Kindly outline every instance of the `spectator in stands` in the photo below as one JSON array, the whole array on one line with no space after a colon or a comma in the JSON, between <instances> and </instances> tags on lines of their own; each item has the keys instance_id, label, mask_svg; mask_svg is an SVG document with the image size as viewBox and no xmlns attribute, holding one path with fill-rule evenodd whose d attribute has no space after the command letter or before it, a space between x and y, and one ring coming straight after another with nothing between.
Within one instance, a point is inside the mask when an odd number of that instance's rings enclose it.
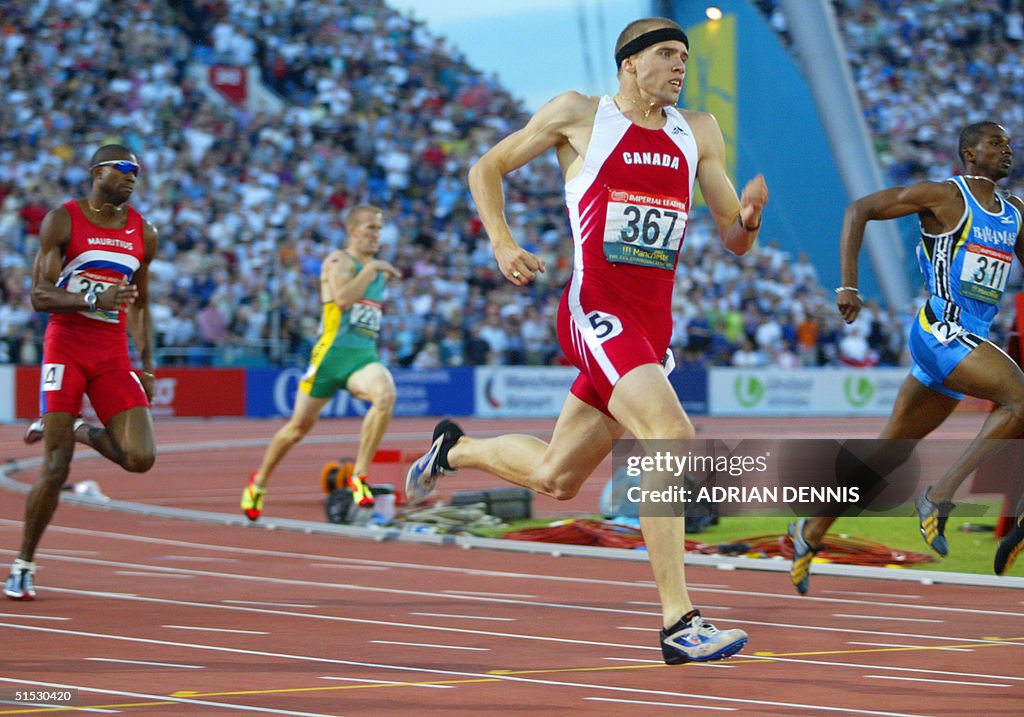
<instances>
[{"instance_id":1,"label":"spectator in stands","mask_svg":"<svg viewBox=\"0 0 1024 717\"><path fill-rule=\"evenodd\" d=\"M741 340L741 346L733 353L731 362L732 366L739 368L759 368L767 365L768 361L767 357L764 352L760 351L750 339L744 336Z\"/></svg>"},{"instance_id":2,"label":"spectator in stands","mask_svg":"<svg viewBox=\"0 0 1024 717\"><path fill-rule=\"evenodd\" d=\"M87 179L73 157L77 138L120 132L129 146L146 147L149 160L140 208L167 237L161 256L171 270L162 283L153 264L152 309L163 327L176 315L178 327L160 333L160 351L167 361L202 343L193 323L199 307L210 299L217 275L249 292L220 299L230 327L247 311L264 313L267 336L250 346L268 354L290 345L288 361L301 364L304 335L298 322L270 321L271 312L302 317L317 312L317 266L344 235L337 211L375 194L394 222L381 237L381 257L414 274L413 264L434 268L423 302L432 308L407 327L417 347L429 322L445 337L452 307L465 302L460 328L469 336L496 284L486 241L460 182L478 151L523 121L524 113L507 92L475 71L423 26L376 0L342 3L320 0L275 3L155 0L130 28L110 4L4 2L8 31L0 44L0 82L9 92L0 110L0 126L10 129L0 141L0 278L7 280L12 262L28 265L41 211ZM973 111L1000 115L1011 125L1024 120L1022 47L1013 28L1020 15L1017 2L1004 17L1000 3L984 2L965 14L958 3L904 2L892 13L876 0L836 3L861 99L891 177L920 178L956 160L935 138L935 129ZM738 343L734 311L743 311L735 293L791 299L805 285L808 311L826 301L808 263L798 259L786 280L786 261L767 239L744 260L726 256L709 240L708 219L694 211L679 271L681 291L708 290L679 340L701 351L709 349L712 335L696 313L708 315L719 298L715 356L726 365ZM549 267L530 290L529 303L543 304L567 279L571 263L561 247L569 231L557 192L538 192L537 187L553 186L557 167L547 162L509 179L515 227ZM285 102L280 108L252 111L212 101L184 77L190 61L213 61L219 56L257 62ZM982 109L961 103L957 82L992 82L993 72L1006 79L1007 92L982 95ZM399 234L424 247L414 258L398 251ZM422 108L397 122L386 109L390 104ZM382 328L386 343L400 326L391 316ZM892 110L897 106L913 107L913 122ZM284 243L290 246L280 266L273 258ZM779 15L778 2L764 0L766 11ZM910 103L927 92L934 102ZM24 327L32 312L16 319ZM374 64L363 59L372 47ZM739 276L743 288L729 286Z\"/></svg>"},{"instance_id":3,"label":"spectator in stands","mask_svg":"<svg viewBox=\"0 0 1024 717\"><path fill-rule=\"evenodd\" d=\"M807 366L814 366L819 363L818 350L819 324L814 315L807 313L796 327L797 339L797 349L802 365Z\"/></svg>"}]
</instances>

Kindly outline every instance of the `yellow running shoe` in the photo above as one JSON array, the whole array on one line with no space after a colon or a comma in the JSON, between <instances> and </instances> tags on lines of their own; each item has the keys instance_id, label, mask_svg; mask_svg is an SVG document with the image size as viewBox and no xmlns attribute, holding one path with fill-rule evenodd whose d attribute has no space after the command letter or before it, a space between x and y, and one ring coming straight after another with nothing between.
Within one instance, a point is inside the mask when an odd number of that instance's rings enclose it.
<instances>
[{"instance_id":1,"label":"yellow running shoe","mask_svg":"<svg viewBox=\"0 0 1024 717\"><path fill-rule=\"evenodd\" d=\"M375 503L371 489L365 480L365 476L361 476L351 475L347 482L349 488L352 492L355 503L360 507L365 508L373 507Z\"/></svg>"},{"instance_id":2,"label":"yellow running shoe","mask_svg":"<svg viewBox=\"0 0 1024 717\"><path fill-rule=\"evenodd\" d=\"M245 488L242 495L240 507L248 519L255 522L261 515L266 489L258 487L255 483L255 479L258 471L253 471Z\"/></svg>"},{"instance_id":3,"label":"yellow running shoe","mask_svg":"<svg viewBox=\"0 0 1024 717\"><path fill-rule=\"evenodd\" d=\"M823 550L823 546L811 546L804 535L804 530L807 522L807 518L801 518L789 524L788 533L793 549L793 557L790 568L791 581L799 594L804 595L808 593L811 564L816 554Z\"/></svg>"},{"instance_id":4,"label":"yellow running shoe","mask_svg":"<svg viewBox=\"0 0 1024 717\"><path fill-rule=\"evenodd\" d=\"M948 502L942 502L936 503L930 499L930 486L917 498L916 505L919 518L919 531L926 544L942 557L946 557L949 551L948 544L944 531L949 515L955 504Z\"/></svg>"}]
</instances>

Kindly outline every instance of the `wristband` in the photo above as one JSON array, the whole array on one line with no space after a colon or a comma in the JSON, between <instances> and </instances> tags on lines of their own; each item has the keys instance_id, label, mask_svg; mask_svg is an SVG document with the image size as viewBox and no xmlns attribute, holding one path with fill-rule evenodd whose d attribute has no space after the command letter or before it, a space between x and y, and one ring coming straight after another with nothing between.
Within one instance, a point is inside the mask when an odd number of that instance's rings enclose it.
<instances>
[{"instance_id":1,"label":"wristband","mask_svg":"<svg viewBox=\"0 0 1024 717\"><path fill-rule=\"evenodd\" d=\"M856 295L859 300L862 300L862 297L859 291L856 287L846 286L842 286L835 289L836 295L844 291L851 291Z\"/></svg>"}]
</instances>

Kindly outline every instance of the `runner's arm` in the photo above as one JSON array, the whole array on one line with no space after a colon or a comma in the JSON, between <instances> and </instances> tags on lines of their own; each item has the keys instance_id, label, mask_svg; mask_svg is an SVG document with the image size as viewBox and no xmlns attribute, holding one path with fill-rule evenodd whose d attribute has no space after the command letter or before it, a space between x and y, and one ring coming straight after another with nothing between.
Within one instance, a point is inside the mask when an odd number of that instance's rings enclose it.
<instances>
[{"instance_id":1,"label":"runner's arm","mask_svg":"<svg viewBox=\"0 0 1024 717\"><path fill-rule=\"evenodd\" d=\"M471 167L468 177L470 191L502 272L510 281L514 281L513 272L519 271L523 280L529 281L535 278L536 272L545 270L544 261L521 248L512 235L505 213L504 177L551 149L568 142L568 130L586 120L588 109L592 114L592 101L576 92L567 92L555 98L538 110L524 127L501 140L488 151Z\"/></svg>"},{"instance_id":2,"label":"runner's arm","mask_svg":"<svg viewBox=\"0 0 1024 717\"><path fill-rule=\"evenodd\" d=\"M152 321L148 291L149 280L148 275L150 263L157 252L158 236L156 228L146 220L143 227L144 253L143 261L133 277L133 284L137 292L133 301L125 306L127 328L140 358L143 374L143 385L149 398L153 398L152 383L154 366Z\"/></svg>"},{"instance_id":3,"label":"runner's arm","mask_svg":"<svg viewBox=\"0 0 1024 717\"><path fill-rule=\"evenodd\" d=\"M1015 246L1015 253L1019 261L1024 265L1024 222L1022 222ZM1012 205L1016 207L1024 218L1024 201L1019 197L1015 195L1011 195L1006 198Z\"/></svg>"},{"instance_id":4,"label":"runner's arm","mask_svg":"<svg viewBox=\"0 0 1024 717\"><path fill-rule=\"evenodd\" d=\"M43 220L40 230L40 246L33 263L30 297L33 308L37 311L53 313L70 313L87 310L88 306L83 294L73 294L57 286L63 261L63 253L70 240L71 228L71 220L67 209L62 206L47 213Z\"/></svg>"},{"instance_id":5,"label":"runner's arm","mask_svg":"<svg viewBox=\"0 0 1024 717\"><path fill-rule=\"evenodd\" d=\"M342 251L334 251L325 259L323 271L323 280L327 282L331 299L337 304L342 311L346 311L364 295L368 287L376 278L379 272L401 279L401 273L389 263L383 260L375 259L368 262L357 273L354 260Z\"/></svg>"},{"instance_id":6,"label":"runner's arm","mask_svg":"<svg viewBox=\"0 0 1024 717\"><path fill-rule=\"evenodd\" d=\"M768 190L763 176L759 174L747 183L739 198L726 170L725 144L719 125L712 114L701 112L685 113L694 130L698 142L700 158L697 171L697 179L704 199L711 213L725 248L736 255L743 255L750 249L756 239L761 225L763 209L768 200Z\"/></svg>"},{"instance_id":7,"label":"runner's arm","mask_svg":"<svg viewBox=\"0 0 1024 717\"><path fill-rule=\"evenodd\" d=\"M859 313L862 303L861 297L856 291L859 279L859 255L867 222L873 220L885 220L923 213L938 214L950 202L950 191L957 191L949 183L921 182L912 185L887 189L867 195L851 203L845 211L840 241L841 287L847 290L837 293L837 305L846 323L852 323Z\"/></svg>"}]
</instances>

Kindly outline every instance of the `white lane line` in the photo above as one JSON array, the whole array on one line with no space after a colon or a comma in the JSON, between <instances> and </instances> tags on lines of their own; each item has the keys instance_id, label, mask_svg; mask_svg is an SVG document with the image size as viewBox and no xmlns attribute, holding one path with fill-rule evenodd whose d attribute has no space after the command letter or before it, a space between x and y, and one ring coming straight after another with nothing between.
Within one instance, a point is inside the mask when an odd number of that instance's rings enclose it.
<instances>
[{"instance_id":1,"label":"white lane line","mask_svg":"<svg viewBox=\"0 0 1024 717\"><path fill-rule=\"evenodd\" d=\"M161 627L169 629L186 630L226 633L239 634L266 635L272 634L270 632L239 629L220 628L199 626L175 625L162 625Z\"/></svg>"},{"instance_id":2,"label":"white lane line","mask_svg":"<svg viewBox=\"0 0 1024 717\"><path fill-rule=\"evenodd\" d=\"M340 564L334 563L311 563L309 567L353 570L374 571L388 571L390 568L378 566Z\"/></svg>"},{"instance_id":3,"label":"white lane line","mask_svg":"<svg viewBox=\"0 0 1024 717\"><path fill-rule=\"evenodd\" d=\"M688 587L698 589L731 589L732 586L727 584L692 583L688 582ZM654 586L653 581L650 585Z\"/></svg>"},{"instance_id":4,"label":"white lane line","mask_svg":"<svg viewBox=\"0 0 1024 717\"><path fill-rule=\"evenodd\" d=\"M705 604L701 604L699 609L703 612L708 611L728 611L733 609L732 607L724 606L718 606ZM637 601L627 601L627 604L651 607L660 607L661 603L656 601Z\"/></svg>"},{"instance_id":5,"label":"white lane line","mask_svg":"<svg viewBox=\"0 0 1024 717\"><path fill-rule=\"evenodd\" d=\"M466 596L486 597L505 598L535 599L536 595L507 593L480 592L476 591L454 590L441 590L442 593L455 595Z\"/></svg>"},{"instance_id":6,"label":"white lane line","mask_svg":"<svg viewBox=\"0 0 1024 717\"><path fill-rule=\"evenodd\" d=\"M466 619L490 621L497 621L508 622L515 621L515 618L471 615L462 615L438 613L418 612L412 612L410 615L426 617L434 617L458 619Z\"/></svg>"},{"instance_id":7,"label":"white lane line","mask_svg":"<svg viewBox=\"0 0 1024 717\"><path fill-rule=\"evenodd\" d=\"M119 635L0 623L0 627L7 627L31 631L72 635L91 638L175 647L281 659L428 674L433 674L534 684L585 689L590 691L601 690L634 694L638 693L648 697L657 696L774 707L784 707L793 710L812 710L818 714L833 713L868 715L875 717L923 717L919 715L845 707L835 707L805 703L795 703L665 691L608 685L580 683L505 675L354 661L293 654L268 652L202 644L181 643ZM0 677L0 682L15 682L15 680ZM304 714L281 711L273 714ZM59 687L78 687L67 685L44 685ZM250 705L243 709L256 712Z\"/></svg>"},{"instance_id":8,"label":"white lane line","mask_svg":"<svg viewBox=\"0 0 1024 717\"><path fill-rule=\"evenodd\" d=\"M433 592L377 588L344 584L277 578L268 578L261 576L163 567L156 570L173 571L177 574L191 574L205 577L228 578L245 581L265 581L280 584L322 587L326 589L343 589L368 592L382 592L393 595L407 595L436 598L440 594ZM902 632L874 631L859 629L773 623L732 618L729 623L840 633L851 633L862 636L892 637L926 639L946 642L953 640L963 643L992 644L991 640L943 635L924 635ZM625 614L636 615L635 611L611 608L543 602L524 603L506 598L486 598L478 596L453 594L452 599L491 601L504 604L550 607L613 614ZM577 642L569 639L463 630L470 633L497 636L502 638L531 639L570 643ZM379 625L380 621L330 616L316 615L311 617ZM414 625L419 629L454 631L458 629L421 625ZM648 649L637 645L623 645L612 643L605 646ZM110 565L124 565L117 562L86 560L97 564ZM72 591L68 592L84 594L96 594L89 591ZM142 601L158 600L147 598L133 598ZM173 600L171 604L185 604ZM56 591L63 590L58 588L47 588ZM1009 643L1018 646L1024 646L1020 643Z\"/></svg>"},{"instance_id":9,"label":"white lane line","mask_svg":"<svg viewBox=\"0 0 1024 717\"><path fill-rule=\"evenodd\" d=\"M100 551L92 550L85 550L63 549L50 548L45 550L40 550L39 555L43 557L51 555L82 556L97 555L101 554Z\"/></svg>"},{"instance_id":10,"label":"white lane line","mask_svg":"<svg viewBox=\"0 0 1024 717\"><path fill-rule=\"evenodd\" d=\"M225 599L221 601L226 604L233 605L241 605L264 606L275 607L298 608L317 608L321 606L313 604L295 603L267 602L259 601L233 600Z\"/></svg>"},{"instance_id":11,"label":"white lane line","mask_svg":"<svg viewBox=\"0 0 1024 717\"><path fill-rule=\"evenodd\" d=\"M635 658L611 657L603 657L602 659L610 661L617 661L635 663L665 664L663 660L651 660ZM735 669L737 665L722 664L718 661L713 663L705 663L701 665L701 669L711 668L716 669Z\"/></svg>"},{"instance_id":12,"label":"white lane line","mask_svg":"<svg viewBox=\"0 0 1024 717\"><path fill-rule=\"evenodd\" d=\"M169 555L156 558L154 560L167 561L194 562L201 562L210 563L214 562L231 563L237 563L240 561L236 558L203 556Z\"/></svg>"},{"instance_id":13,"label":"white lane line","mask_svg":"<svg viewBox=\"0 0 1024 717\"><path fill-rule=\"evenodd\" d=\"M811 631L841 633L850 633L860 636L872 636L910 638L948 642L988 644L1001 641L943 635L930 635L911 633L878 631L850 628L843 628L824 626L801 625L782 623L774 623L741 619L732 617L727 621L731 624L798 629ZM622 626L618 629L648 632L651 627ZM1005 642L1006 645L1024 646L1020 643Z\"/></svg>"},{"instance_id":14,"label":"white lane line","mask_svg":"<svg viewBox=\"0 0 1024 717\"><path fill-rule=\"evenodd\" d=\"M654 581L626 581L500 571L486 571L431 564L336 557L327 555L312 556L307 553L301 553L199 543L62 526L50 526L48 531L101 537L106 539L211 551L274 557L297 558L304 560L317 559L378 565L404 569L479 575L590 585L633 587L640 585L655 587ZM815 595L798 595L791 591L770 592L730 589L730 596L764 598L775 604L779 602L798 601L802 607L814 602L878 606L912 610L945 612L1024 619L1024 611L1001 611L981 608L951 607L931 605L911 605L878 601L823 597ZM504 593L482 593L467 591L447 590L443 593L535 599L535 596ZM22 522L9 519L0 519L0 527L8 525L20 528ZM693 591L707 591L718 584L705 585L689 584ZM0 554L15 554L14 550L0 550ZM100 564L109 564L102 561L88 561Z\"/></svg>"},{"instance_id":15,"label":"white lane line","mask_svg":"<svg viewBox=\"0 0 1024 717\"><path fill-rule=\"evenodd\" d=\"M988 644L996 642L1010 646L1024 647L1024 643L1020 643L988 639L962 637L951 635L935 635L901 632L893 632L848 628L802 625L748 620L737 618L730 618L728 622L743 625L753 625L769 627L777 627L808 630L813 631L841 633L851 633L862 636L873 636L907 638L948 642Z\"/></svg>"},{"instance_id":16,"label":"white lane line","mask_svg":"<svg viewBox=\"0 0 1024 717\"><path fill-rule=\"evenodd\" d=\"M429 625L402 623L315 613L297 613L251 607L239 607L210 603L135 596L114 596L93 591L54 587L49 586L48 591L89 596L104 596L149 603L208 607L216 609L239 610L254 612L377 626L389 626L448 632L462 632L482 636L579 644L578 640L562 638L504 632L495 632ZM754 625L836 633L850 633L861 637L870 636L924 639L947 642L992 644L993 640L945 635L925 635L912 633L875 631L860 629L801 625L747 620L730 618L729 624ZM493 602L532 607L554 607L603 613L637 615L637 611L587 606L540 602L525 603L494 598ZM275 583L319 587L327 589L364 589L355 586L318 582L278 579ZM645 646L612 643L588 642L588 645L635 649L658 649ZM401 590L390 590L392 594L407 594L417 596L437 597L438 593L425 593ZM224 574L218 576L249 580L259 580L255 576ZM648 632L652 627L622 628ZM451 596L468 600L485 599L468 596ZM1024 647L1024 643L1007 643L1016 647Z\"/></svg>"},{"instance_id":17,"label":"white lane line","mask_svg":"<svg viewBox=\"0 0 1024 717\"><path fill-rule=\"evenodd\" d=\"M940 619L912 618L888 616L865 615L855 614L833 613L833 617L853 619L862 619L907 622L932 623L943 623L947 621Z\"/></svg>"},{"instance_id":18,"label":"white lane line","mask_svg":"<svg viewBox=\"0 0 1024 717\"><path fill-rule=\"evenodd\" d=\"M143 571L131 570L117 570L114 574L125 576L140 577L161 578L190 579L194 577L193 575Z\"/></svg>"},{"instance_id":19,"label":"white lane line","mask_svg":"<svg viewBox=\"0 0 1024 717\"><path fill-rule=\"evenodd\" d=\"M869 679L878 679L934 683L946 685L958 685L988 687L1008 688L1014 685L987 682L987 683L980 682L947 680L942 680L923 678L914 678L898 676L874 675L866 675L865 677Z\"/></svg>"},{"instance_id":20,"label":"white lane line","mask_svg":"<svg viewBox=\"0 0 1024 717\"><path fill-rule=\"evenodd\" d=\"M235 610L280 616L369 625L376 627L397 627L405 630L414 629L506 639L517 639L578 645L657 651L658 646L602 642L529 634L523 634L415 623L387 621L376 619L356 618L315 613L300 613L249 607L220 605L215 603L207 603L143 597L128 597L127 599L139 602L227 610ZM94 596L98 593L64 588L47 587L48 591ZM848 630L861 635L866 633L862 630ZM652 627L646 628L640 628L648 633L652 633ZM11 626L4 623L0 623L0 627Z\"/></svg>"},{"instance_id":21,"label":"white lane line","mask_svg":"<svg viewBox=\"0 0 1024 717\"><path fill-rule=\"evenodd\" d=\"M930 669L875 665L796 658L789 658L754 655L744 655L744 659L773 661L790 663L809 664L833 667L866 669L875 671L880 670L911 673L922 673L932 675L947 675L953 677L962 677L1018 681L1024 681L1024 677L959 672Z\"/></svg>"},{"instance_id":22,"label":"white lane line","mask_svg":"<svg viewBox=\"0 0 1024 717\"><path fill-rule=\"evenodd\" d=\"M433 648L470 651L490 651L490 648L471 647L461 646L445 645L416 642L406 642L378 640L371 640L370 643L390 645Z\"/></svg>"},{"instance_id":23,"label":"white lane line","mask_svg":"<svg viewBox=\"0 0 1024 717\"><path fill-rule=\"evenodd\" d=\"M445 685L423 684L395 681L345 677L329 676L322 676L318 679L341 681L398 686L409 687L415 687L439 689L454 689L456 685Z\"/></svg>"},{"instance_id":24,"label":"white lane line","mask_svg":"<svg viewBox=\"0 0 1024 717\"><path fill-rule=\"evenodd\" d=\"M199 665L191 665L172 663L133 660L95 657L86 657L85 660L90 661L124 664L187 669L205 669L205 666Z\"/></svg>"},{"instance_id":25,"label":"white lane line","mask_svg":"<svg viewBox=\"0 0 1024 717\"><path fill-rule=\"evenodd\" d=\"M66 704L62 705L39 703L17 702L6 700L0 700L0 705L7 705L18 706L23 708L14 713L30 713L34 711L57 713L64 711L69 711L99 714L121 714L122 710L82 707L81 706L69 707ZM38 710L28 710L27 707L46 708Z\"/></svg>"},{"instance_id":26,"label":"white lane line","mask_svg":"<svg viewBox=\"0 0 1024 717\"><path fill-rule=\"evenodd\" d=\"M206 578L225 579L253 582L269 582L279 585L290 585L328 589L430 598L436 598L441 594L431 591L383 588L351 584L281 578L271 578L266 576L170 567L154 567L153 571L163 571L162 574L189 575ZM911 637L936 640L987 643L991 641L981 639L943 635L923 635L844 628L761 622L734 617L730 619L730 623L827 632L850 633L866 636L870 635L888 637ZM636 616L636 611L632 610L540 601L525 602L501 597L487 597L472 595L450 594L451 599L487 601L503 604L534 607L549 607L572 610ZM113 561L85 560L98 565L121 567L137 565ZM441 629L430 626L416 625L421 629ZM520 635L515 637L534 640L533 636ZM364 620L369 623L378 624L375 620ZM499 633L502 638L508 637L507 633ZM333 619L345 620L350 619L338 617ZM652 617L659 614L651 612ZM360 621L352 617L351 621ZM570 640L560 640L566 642L574 642Z\"/></svg>"},{"instance_id":27,"label":"white lane line","mask_svg":"<svg viewBox=\"0 0 1024 717\"><path fill-rule=\"evenodd\" d=\"M688 588L702 590L719 590L726 589L731 591L733 589L732 585L725 584L705 583L695 583L687 582ZM647 579L631 581L630 585L639 585L654 588L658 587L653 580Z\"/></svg>"},{"instance_id":28,"label":"white lane line","mask_svg":"<svg viewBox=\"0 0 1024 717\"><path fill-rule=\"evenodd\" d=\"M863 642L851 641L847 643L856 646L885 647L919 649L926 649L931 651L975 652L973 648L937 647L891 643Z\"/></svg>"},{"instance_id":29,"label":"white lane line","mask_svg":"<svg viewBox=\"0 0 1024 717\"><path fill-rule=\"evenodd\" d=\"M688 704L669 703L641 700L633 700L599 697L584 697L585 700L591 701L637 705L668 707L690 709L697 709L717 711L737 711L738 708L728 707L708 706Z\"/></svg>"},{"instance_id":30,"label":"white lane line","mask_svg":"<svg viewBox=\"0 0 1024 717\"><path fill-rule=\"evenodd\" d=\"M11 613L0 613L0 617L5 618L41 620L64 621L73 620L69 617L45 616L29 614Z\"/></svg>"},{"instance_id":31,"label":"white lane line","mask_svg":"<svg viewBox=\"0 0 1024 717\"><path fill-rule=\"evenodd\" d=\"M11 683L21 686L28 684L39 687L62 689L73 689L87 693L150 700L160 703L172 702L184 705L193 705L242 712L250 714L286 715L290 717L338 717L336 713L328 714L266 708L196 699L110 689L74 684L33 681L0 677L0 682ZM95 709L91 710L81 707L74 707L74 711L100 711Z\"/></svg>"},{"instance_id":32,"label":"white lane line","mask_svg":"<svg viewBox=\"0 0 1024 717\"><path fill-rule=\"evenodd\" d=\"M901 599L921 599L921 595L885 593L848 591L828 590L823 590L823 594L854 595L863 597Z\"/></svg>"}]
</instances>

